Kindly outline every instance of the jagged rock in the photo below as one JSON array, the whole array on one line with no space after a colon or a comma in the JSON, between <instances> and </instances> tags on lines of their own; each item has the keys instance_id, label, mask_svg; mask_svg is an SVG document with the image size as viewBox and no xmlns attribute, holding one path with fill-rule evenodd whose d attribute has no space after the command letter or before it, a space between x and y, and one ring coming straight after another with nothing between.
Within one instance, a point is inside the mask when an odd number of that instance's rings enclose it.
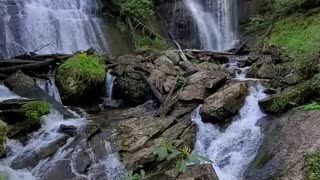
<instances>
[{"instance_id":1,"label":"jagged rock","mask_svg":"<svg viewBox=\"0 0 320 180\"><path fill-rule=\"evenodd\" d=\"M6 143L8 128L7 124L1 120L0 121L0 157L5 153L6 149Z\"/></svg>"},{"instance_id":2,"label":"jagged rock","mask_svg":"<svg viewBox=\"0 0 320 180\"><path fill-rule=\"evenodd\" d=\"M226 75L224 73L218 72L204 71L200 71L202 72L198 72L192 75L188 78L188 83L192 85L197 84L203 85L205 88L210 89L216 89L220 87L227 79Z\"/></svg>"},{"instance_id":3,"label":"jagged rock","mask_svg":"<svg viewBox=\"0 0 320 180\"><path fill-rule=\"evenodd\" d=\"M274 64L270 63L265 63L261 64L257 64L253 65L249 71L248 70L247 77L254 78L271 79L275 79L277 78L279 74L278 73L278 69Z\"/></svg>"},{"instance_id":4,"label":"jagged rock","mask_svg":"<svg viewBox=\"0 0 320 180\"><path fill-rule=\"evenodd\" d=\"M14 92L19 95L23 97L34 99L39 99L49 103L53 106L52 107L58 111L67 118L70 118L75 117L68 110L64 108L64 106L56 101L55 99L48 95L48 93L43 90L38 86L37 85L33 79L19 71L17 71L17 72L13 74L8 78L5 80L5 84Z\"/></svg>"},{"instance_id":5,"label":"jagged rock","mask_svg":"<svg viewBox=\"0 0 320 180\"><path fill-rule=\"evenodd\" d=\"M298 180L305 180L306 168L305 159L305 155L315 150L320 150L320 145L319 141L320 135L320 123L319 119L320 115L320 111L313 111L305 112L300 110L298 111L294 110L280 116L268 120L269 126L270 126L266 131L263 142L257 153L257 155L244 174L244 179L249 180L263 180L276 179L287 180L291 179Z\"/></svg>"},{"instance_id":6,"label":"jagged rock","mask_svg":"<svg viewBox=\"0 0 320 180\"><path fill-rule=\"evenodd\" d=\"M165 56L169 58L173 63L174 65L178 65L180 60L180 56L177 52L173 51L166 51L165 54Z\"/></svg>"},{"instance_id":7,"label":"jagged rock","mask_svg":"<svg viewBox=\"0 0 320 180\"><path fill-rule=\"evenodd\" d=\"M212 165L210 164L205 164L201 165L194 165L188 166L188 168L186 172L180 175L175 179L178 180L219 180L219 179Z\"/></svg>"},{"instance_id":8,"label":"jagged rock","mask_svg":"<svg viewBox=\"0 0 320 180\"><path fill-rule=\"evenodd\" d=\"M125 70L125 67L122 65L117 65L116 67L112 69L111 74L115 76L122 76Z\"/></svg>"},{"instance_id":9,"label":"jagged rock","mask_svg":"<svg viewBox=\"0 0 320 180\"><path fill-rule=\"evenodd\" d=\"M36 166L39 162L39 161L48 157L53 154L63 145L67 142L68 137L66 136L61 136L61 137L50 143L45 147L42 147L38 150L34 150L32 149L27 152L23 152L20 156L18 156L12 161L11 166L12 168L17 169L32 168Z\"/></svg>"},{"instance_id":10,"label":"jagged rock","mask_svg":"<svg viewBox=\"0 0 320 180\"><path fill-rule=\"evenodd\" d=\"M189 85L184 88L183 91L180 92L178 96L179 100L186 101L191 101L195 100L202 101L209 95L209 93L206 89L206 87L201 84L192 84L194 85Z\"/></svg>"},{"instance_id":11,"label":"jagged rock","mask_svg":"<svg viewBox=\"0 0 320 180\"><path fill-rule=\"evenodd\" d=\"M158 65L159 66L164 64L170 66L174 65L173 64L173 63L168 57L164 56L161 56L157 58L154 62L154 64Z\"/></svg>"},{"instance_id":12,"label":"jagged rock","mask_svg":"<svg viewBox=\"0 0 320 180\"><path fill-rule=\"evenodd\" d=\"M130 55L124 55L117 58L116 61L118 64L125 65L132 65L139 64L143 59L144 58L140 55L134 55L128 54Z\"/></svg>"},{"instance_id":13,"label":"jagged rock","mask_svg":"<svg viewBox=\"0 0 320 180\"><path fill-rule=\"evenodd\" d=\"M62 126L61 124L58 130L58 133L61 133L66 134L72 137L76 135L77 133L77 127L70 125L70 126L62 124Z\"/></svg>"},{"instance_id":14,"label":"jagged rock","mask_svg":"<svg viewBox=\"0 0 320 180\"><path fill-rule=\"evenodd\" d=\"M175 68L173 64L169 65L170 64L162 64L159 66L159 70L168 75L173 75L173 76L177 75L176 69Z\"/></svg>"},{"instance_id":15,"label":"jagged rock","mask_svg":"<svg viewBox=\"0 0 320 180\"><path fill-rule=\"evenodd\" d=\"M173 76L168 76L165 81L163 85L163 87L165 91L165 92L169 93L167 92L171 92L170 91L174 86L176 82L176 78Z\"/></svg>"},{"instance_id":16,"label":"jagged rock","mask_svg":"<svg viewBox=\"0 0 320 180\"><path fill-rule=\"evenodd\" d=\"M286 84L290 85L294 85L298 83L298 82L302 80L302 79L299 75L295 73L292 73L288 75L284 77L283 77L281 81Z\"/></svg>"},{"instance_id":17,"label":"jagged rock","mask_svg":"<svg viewBox=\"0 0 320 180\"><path fill-rule=\"evenodd\" d=\"M162 92L164 84L167 78L166 74L163 72L159 70L155 69L153 71L152 69L150 76L148 78L149 81L156 87L159 92Z\"/></svg>"},{"instance_id":18,"label":"jagged rock","mask_svg":"<svg viewBox=\"0 0 320 180\"><path fill-rule=\"evenodd\" d=\"M203 121L206 122L216 123L221 122L235 115L242 106L244 102L245 98L247 94L248 88L246 84L241 82L241 83L234 84L223 89L205 99L204 103L200 111L201 116Z\"/></svg>"},{"instance_id":19,"label":"jagged rock","mask_svg":"<svg viewBox=\"0 0 320 180\"><path fill-rule=\"evenodd\" d=\"M142 104L147 101L148 97L148 87L143 80L139 80L131 79L127 77L119 77L115 80L114 84L113 95L115 99L122 99L126 105L132 106Z\"/></svg>"},{"instance_id":20,"label":"jagged rock","mask_svg":"<svg viewBox=\"0 0 320 180\"><path fill-rule=\"evenodd\" d=\"M214 63L207 62L203 62L197 65L197 66L199 70L204 71L218 71L222 69L222 66L219 65Z\"/></svg>"}]
</instances>

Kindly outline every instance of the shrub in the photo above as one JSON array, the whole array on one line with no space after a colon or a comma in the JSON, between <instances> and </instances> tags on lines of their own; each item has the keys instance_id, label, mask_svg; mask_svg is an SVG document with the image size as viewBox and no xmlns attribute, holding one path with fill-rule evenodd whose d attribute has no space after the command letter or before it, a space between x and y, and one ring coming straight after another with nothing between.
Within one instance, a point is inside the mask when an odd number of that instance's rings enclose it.
<instances>
[{"instance_id":1,"label":"shrub","mask_svg":"<svg viewBox=\"0 0 320 180\"><path fill-rule=\"evenodd\" d=\"M306 169L307 180L319 180L320 178L320 153L319 151L315 151L317 152L314 152L307 154L305 159Z\"/></svg>"},{"instance_id":2,"label":"shrub","mask_svg":"<svg viewBox=\"0 0 320 180\"><path fill-rule=\"evenodd\" d=\"M169 49L169 45L167 44L166 40L160 39L159 37L155 37L153 38L147 35L143 35L145 36L138 36L136 40L137 49L147 49L163 51Z\"/></svg>"},{"instance_id":3,"label":"shrub","mask_svg":"<svg viewBox=\"0 0 320 180\"><path fill-rule=\"evenodd\" d=\"M32 102L29 102L23 105L22 107L26 112L25 116L28 121L38 121L41 116L45 115L50 113L50 105L47 103L43 101L36 101Z\"/></svg>"},{"instance_id":4,"label":"shrub","mask_svg":"<svg viewBox=\"0 0 320 180\"><path fill-rule=\"evenodd\" d=\"M120 7L120 11L121 15L133 17L137 18L141 18L155 14L154 13L153 7L154 8L152 0L114 0L116 1L115 3Z\"/></svg>"}]
</instances>

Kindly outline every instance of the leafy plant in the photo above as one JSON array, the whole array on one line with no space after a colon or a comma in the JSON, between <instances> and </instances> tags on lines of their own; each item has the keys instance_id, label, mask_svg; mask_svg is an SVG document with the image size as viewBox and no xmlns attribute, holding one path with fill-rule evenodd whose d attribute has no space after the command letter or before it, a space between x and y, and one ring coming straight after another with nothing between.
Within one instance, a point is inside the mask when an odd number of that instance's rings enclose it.
<instances>
[{"instance_id":1,"label":"leafy plant","mask_svg":"<svg viewBox=\"0 0 320 180\"><path fill-rule=\"evenodd\" d=\"M47 103L43 101L33 101L35 102L30 102L23 105L22 107L26 112L25 117L26 115L26 119L30 121L37 121L42 116L50 113L50 105Z\"/></svg>"},{"instance_id":2,"label":"leafy plant","mask_svg":"<svg viewBox=\"0 0 320 180\"><path fill-rule=\"evenodd\" d=\"M144 170L140 170L140 173L135 173L131 170L126 176L121 179L126 180L143 180L147 179L145 177L145 172Z\"/></svg>"},{"instance_id":3,"label":"leafy plant","mask_svg":"<svg viewBox=\"0 0 320 180\"><path fill-rule=\"evenodd\" d=\"M153 152L153 154L157 157L159 161L167 160L168 161L174 161L175 163L175 169L179 172L185 173L187 169L187 165L190 164L194 164L198 165L202 162L208 162L212 163L212 161L205 157L197 155L192 153L190 148L186 146L183 147L185 148L179 149L171 144L167 144L167 145L160 146L156 148Z\"/></svg>"},{"instance_id":4,"label":"leafy plant","mask_svg":"<svg viewBox=\"0 0 320 180\"><path fill-rule=\"evenodd\" d=\"M307 180L319 180L320 178L320 152L318 151L315 152L307 154L305 160L306 168Z\"/></svg>"},{"instance_id":5,"label":"leafy plant","mask_svg":"<svg viewBox=\"0 0 320 180\"><path fill-rule=\"evenodd\" d=\"M114 0L116 4L120 7L120 11L121 15L126 16L128 16L137 18L141 18L155 14L154 13L153 7L154 9L153 1L151 0Z\"/></svg>"},{"instance_id":6,"label":"leafy plant","mask_svg":"<svg viewBox=\"0 0 320 180\"><path fill-rule=\"evenodd\" d=\"M313 111L320 110L320 104L315 102L304 106L303 109L305 111Z\"/></svg>"}]
</instances>

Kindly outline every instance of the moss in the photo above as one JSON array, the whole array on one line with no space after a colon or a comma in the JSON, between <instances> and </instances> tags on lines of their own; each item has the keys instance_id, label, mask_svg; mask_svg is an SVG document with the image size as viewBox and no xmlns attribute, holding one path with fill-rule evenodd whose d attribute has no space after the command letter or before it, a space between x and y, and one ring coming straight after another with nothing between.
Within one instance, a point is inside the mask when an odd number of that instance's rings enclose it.
<instances>
[{"instance_id":1,"label":"moss","mask_svg":"<svg viewBox=\"0 0 320 180\"><path fill-rule=\"evenodd\" d=\"M305 105L303 106L303 110L306 111L316 111L320 110L320 104L315 102L307 105Z\"/></svg>"},{"instance_id":2,"label":"moss","mask_svg":"<svg viewBox=\"0 0 320 180\"><path fill-rule=\"evenodd\" d=\"M1 120L0 121L0 153L1 155L4 151L6 146L6 138L7 138L6 136L8 131L8 127L6 123Z\"/></svg>"},{"instance_id":3,"label":"moss","mask_svg":"<svg viewBox=\"0 0 320 180\"><path fill-rule=\"evenodd\" d=\"M320 153L319 151L315 151L315 152L310 153L306 155L305 159L306 171L307 180L319 180L320 178Z\"/></svg>"},{"instance_id":4,"label":"moss","mask_svg":"<svg viewBox=\"0 0 320 180\"><path fill-rule=\"evenodd\" d=\"M104 82L105 76L105 65L101 57L94 55L79 54L72 57L64 63L58 68L57 78L60 86L62 89L63 96L66 98L76 95L81 95L86 89L96 85Z\"/></svg>"},{"instance_id":5,"label":"moss","mask_svg":"<svg viewBox=\"0 0 320 180\"><path fill-rule=\"evenodd\" d=\"M23 105L22 107L26 112L25 116L28 121L38 121L41 116L45 115L50 113L50 105L48 103L41 101L33 101L35 102L30 102Z\"/></svg>"},{"instance_id":6,"label":"moss","mask_svg":"<svg viewBox=\"0 0 320 180\"><path fill-rule=\"evenodd\" d=\"M302 15L296 15L287 17L277 22L274 27L272 33L271 37L269 41L270 44L282 47L287 55L292 58L300 60L304 60L312 57L316 52L317 54L320 47L320 13L315 15L306 17Z\"/></svg>"}]
</instances>

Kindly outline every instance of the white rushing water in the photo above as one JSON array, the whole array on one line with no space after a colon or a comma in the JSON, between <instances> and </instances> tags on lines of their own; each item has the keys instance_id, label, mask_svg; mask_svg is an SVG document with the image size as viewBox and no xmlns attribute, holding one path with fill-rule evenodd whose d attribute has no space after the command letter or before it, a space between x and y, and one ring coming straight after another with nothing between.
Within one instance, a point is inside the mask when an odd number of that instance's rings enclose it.
<instances>
[{"instance_id":1,"label":"white rushing water","mask_svg":"<svg viewBox=\"0 0 320 180\"><path fill-rule=\"evenodd\" d=\"M114 99L113 98L113 91L114 81L116 80L116 76L114 76L111 74L111 70L109 70L106 75L105 83L106 93L106 97L104 101L104 106L107 107L117 107L119 104L119 102Z\"/></svg>"},{"instance_id":2,"label":"white rushing water","mask_svg":"<svg viewBox=\"0 0 320 180\"><path fill-rule=\"evenodd\" d=\"M238 41L237 38L237 22L238 24L237 15L237 1L233 0L207 0L203 1L195 0L184 0L185 5L192 15L194 20L196 21L198 32L198 36L200 40L201 44L201 49L222 51L227 50L233 48Z\"/></svg>"},{"instance_id":3,"label":"white rushing water","mask_svg":"<svg viewBox=\"0 0 320 180\"><path fill-rule=\"evenodd\" d=\"M225 129L221 129L217 126L207 123L203 123L199 114L200 107L199 106L192 116L192 120L196 123L198 128L196 145L195 148L195 153L205 156L214 161L213 165L220 180L240 180L248 164L252 161L255 156L262 139L261 129L256 125L258 121L266 115L260 111L257 101L267 96L263 92L264 88L259 84L255 86L250 87L250 93L247 97L244 105L241 109L238 117L235 118L231 125L230 125Z\"/></svg>"},{"instance_id":4,"label":"white rushing water","mask_svg":"<svg viewBox=\"0 0 320 180\"><path fill-rule=\"evenodd\" d=\"M52 167L60 160L68 159L72 168L72 173L76 174L89 180L95 180L98 173L100 178L108 180L108 179L112 179L116 180L120 179L120 175L124 173L124 167L119 160L118 154L112 152L111 146L109 142L105 141L103 147L105 147L104 151L109 152L106 157L99 160L88 169L88 176L77 174L74 169L75 164L74 163L77 153L82 153L81 148L72 153L70 158L70 152L74 149L65 148L73 142L77 138L70 137L65 145L59 148L55 154L49 158L43 159L32 169L20 169L18 170L11 168L14 160L18 157L26 157L35 153L42 148L47 146L51 143L65 135L57 132L61 125L72 125L78 129L85 126L89 122L84 118L64 119L62 115L53 109L50 114L42 117L42 127L37 131L31 134L28 142L24 145L17 141L8 139L7 142L7 147L10 151L7 157L0 160L0 174L10 180L36 180L41 179L40 176ZM22 98L13 93L3 85L0 85L0 101L12 99ZM85 149L85 153L89 153L89 156L94 159L94 153L90 146L89 149ZM82 144L82 141L78 143Z\"/></svg>"},{"instance_id":5,"label":"white rushing water","mask_svg":"<svg viewBox=\"0 0 320 180\"><path fill-rule=\"evenodd\" d=\"M14 2L4 1L0 1L0 56L8 57L19 54L32 51L39 50L37 53L43 54L48 53L70 53L81 50L85 50L92 47L99 52L103 52L107 51L108 47L102 31L102 20L98 18L99 10L99 1L95 0L14 0Z\"/></svg>"}]
</instances>

